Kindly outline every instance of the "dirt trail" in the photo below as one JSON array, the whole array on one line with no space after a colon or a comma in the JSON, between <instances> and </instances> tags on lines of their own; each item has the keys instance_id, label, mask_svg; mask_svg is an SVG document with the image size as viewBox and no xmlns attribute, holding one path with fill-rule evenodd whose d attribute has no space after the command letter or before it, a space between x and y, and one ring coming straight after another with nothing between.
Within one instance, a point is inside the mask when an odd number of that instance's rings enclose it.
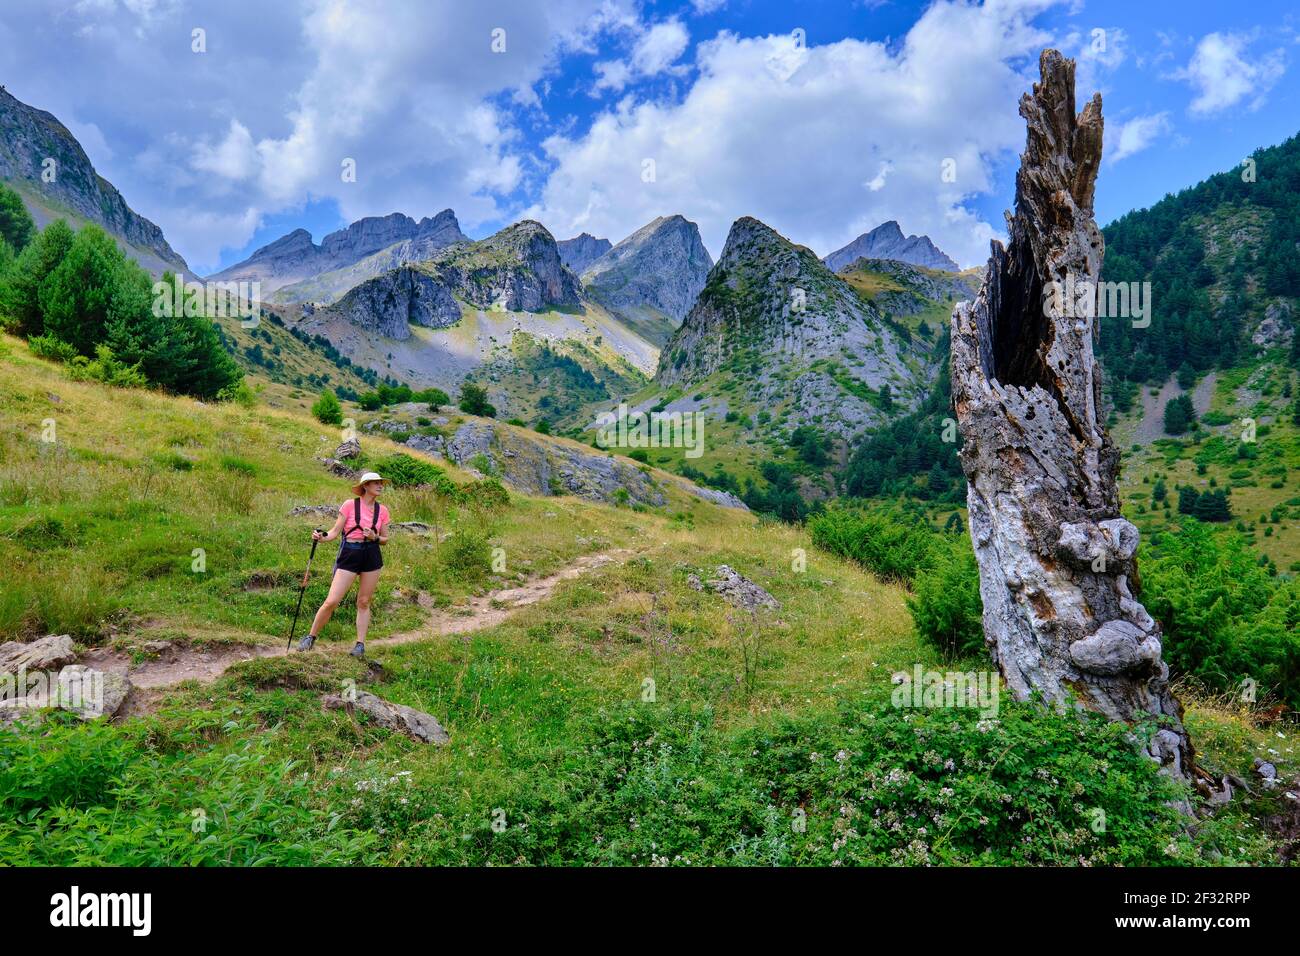
<instances>
[{"instance_id":1,"label":"dirt trail","mask_svg":"<svg viewBox=\"0 0 1300 956\"><path fill-rule=\"evenodd\" d=\"M632 553L629 549L617 549L581 556L557 573L529 581L518 587L496 590L470 600L467 605L433 611L424 625L418 629L367 642L367 650L483 630L503 622L519 609L546 599L561 582L577 578ZM205 650L197 648L178 648L158 659L135 665L127 654L107 648L94 648L77 660L99 670L126 675L135 689L148 692L193 680L210 683L235 664L252 659L284 656L288 653L283 643L272 645L239 645ZM350 641L318 645L314 653L348 653L353 645Z\"/></svg>"}]
</instances>

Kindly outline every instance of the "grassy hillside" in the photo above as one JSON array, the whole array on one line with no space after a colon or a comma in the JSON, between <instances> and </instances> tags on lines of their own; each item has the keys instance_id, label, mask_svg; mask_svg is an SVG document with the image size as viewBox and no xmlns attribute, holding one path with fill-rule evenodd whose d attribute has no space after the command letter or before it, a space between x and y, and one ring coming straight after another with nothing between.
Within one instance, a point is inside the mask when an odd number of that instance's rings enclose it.
<instances>
[{"instance_id":1,"label":"grassy hillside","mask_svg":"<svg viewBox=\"0 0 1300 956\"><path fill-rule=\"evenodd\" d=\"M383 666L372 670L328 648L351 643L350 607L328 628L324 652L238 663L212 683L160 687L141 696L122 720L86 725L51 717L40 729L0 729L0 863L490 864L1218 863L1271 862L1278 847L1261 818L1279 811L1275 797L1235 804L1188 836L1166 804L1170 792L1116 726L1003 701L995 721L967 709L906 710L891 706L892 672L946 665L913 634L903 591L815 548L801 528L769 524L681 496L662 509L640 511L511 494L507 508L440 507L424 489L389 494L396 520L436 521L451 537L394 533L376 605L374 640L406 631L411 642L372 650ZM0 638L71 632L82 646L149 659L159 638L182 648L282 644L313 519L288 517L291 507L340 501L347 493L312 457L330 452L339 437L290 409L209 404L73 381L7 337L0 354L0 560L6 569ZM1194 702L1188 721L1207 766L1247 775L1251 758L1272 749L1281 774L1295 771L1292 747L1232 708ZM321 692L337 692L348 681L438 716L452 735L448 746L433 749L319 705ZM428 616L474 613L472 600L598 554L610 560L475 632L438 634ZM782 607L750 615L691 583L725 562L770 591ZM381 438L362 436L368 456L398 450ZM507 571L494 573L484 546L503 547ZM308 602L319 600L329 556L321 557ZM203 549L207 568L195 572L195 548Z\"/></svg>"},{"instance_id":2,"label":"grassy hillside","mask_svg":"<svg viewBox=\"0 0 1300 956\"><path fill-rule=\"evenodd\" d=\"M1183 391L1173 379L1161 390L1145 386L1129 414L1118 416L1111 430L1124 455L1120 489L1126 515L1147 533L1176 528L1182 518L1178 510L1180 488L1226 491L1233 517L1217 524L1224 532L1239 531L1250 546L1282 574L1300 573L1300 428L1294 422L1296 377L1277 353L1252 368L1232 368L1210 373L1193 386L1199 421L1194 429L1180 436L1169 436L1163 429L1163 411L1169 400ZM1248 430L1247 420L1254 421L1253 442Z\"/></svg>"}]
</instances>

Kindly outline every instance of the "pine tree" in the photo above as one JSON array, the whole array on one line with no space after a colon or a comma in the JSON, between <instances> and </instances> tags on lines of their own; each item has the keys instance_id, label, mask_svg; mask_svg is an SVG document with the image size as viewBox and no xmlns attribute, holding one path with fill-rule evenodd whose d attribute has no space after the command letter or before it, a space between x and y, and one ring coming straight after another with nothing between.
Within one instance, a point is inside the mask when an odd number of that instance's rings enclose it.
<instances>
[{"instance_id":1,"label":"pine tree","mask_svg":"<svg viewBox=\"0 0 1300 956\"><path fill-rule=\"evenodd\" d=\"M15 253L20 253L29 243L36 233L35 224L18 193L6 186L0 184L0 238L6 242Z\"/></svg>"},{"instance_id":2,"label":"pine tree","mask_svg":"<svg viewBox=\"0 0 1300 956\"><path fill-rule=\"evenodd\" d=\"M0 312L15 322L19 334L30 337L44 335L44 317L39 298L40 287L63 259L75 240L74 233L65 221L60 219L49 224L20 253L0 284Z\"/></svg>"}]
</instances>

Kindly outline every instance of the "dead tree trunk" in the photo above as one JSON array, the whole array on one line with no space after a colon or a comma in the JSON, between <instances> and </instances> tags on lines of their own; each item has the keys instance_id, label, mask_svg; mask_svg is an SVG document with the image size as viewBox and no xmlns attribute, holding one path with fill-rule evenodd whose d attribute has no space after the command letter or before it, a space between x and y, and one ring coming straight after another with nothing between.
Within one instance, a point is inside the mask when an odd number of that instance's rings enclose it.
<instances>
[{"instance_id":1,"label":"dead tree trunk","mask_svg":"<svg viewBox=\"0 0 1300 956\"><path fill-rule=\"evenodd\" d=\"M1015 213L1008 216L1009 245L994 242L979 297L953 311L951 346L952 395L963 440L961 459L967 480L971 536L978 561L986 641L1013 696L1022 700L1037 692L1052 704L1073 700L1077 706L1132 724L1146 713L1164 722L1147 749L1171 777L1190 782L1195 756L1182 722L1182 707L1170 692L1159 627L1136 597L1138 530L1121 516L1117 487L1118 453L1101 423L1101 373L1094 356L1096 300L1105 243L1093 217L1094 184L1102 154L1102 113L1099 93L1075 116L1074 62L1048 49L1040 57L1041 80L1020 102L1029 133L1017 177Z\"/></svg>"}]
</instances>

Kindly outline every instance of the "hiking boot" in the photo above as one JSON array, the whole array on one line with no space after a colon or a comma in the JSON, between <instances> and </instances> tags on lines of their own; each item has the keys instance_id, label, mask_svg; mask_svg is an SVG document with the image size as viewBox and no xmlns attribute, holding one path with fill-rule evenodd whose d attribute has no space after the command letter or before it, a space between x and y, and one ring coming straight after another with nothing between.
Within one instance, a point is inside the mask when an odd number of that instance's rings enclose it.
<instances>
[{"instance_id":1,"label":"hiking boot","mask_svg":"<svg viewBox=\"0 0 1300 956\"><path fill-rule=\"evenodd\" d=\"M364 657L364 642L357 642L350 653L354 657L359 659Z\"/></svg>"},{"instance_id":2,"label":"hiking boot","mask_svg":"<svg viewBox=\"0 0 1300 956\"><path fill-rule=\"evenodd\" d=\"M297 650L301 652L310 651L313 647L316 640L315 636L307 635L300 640L297 645Z\"/></svg>"}]
</instances>

